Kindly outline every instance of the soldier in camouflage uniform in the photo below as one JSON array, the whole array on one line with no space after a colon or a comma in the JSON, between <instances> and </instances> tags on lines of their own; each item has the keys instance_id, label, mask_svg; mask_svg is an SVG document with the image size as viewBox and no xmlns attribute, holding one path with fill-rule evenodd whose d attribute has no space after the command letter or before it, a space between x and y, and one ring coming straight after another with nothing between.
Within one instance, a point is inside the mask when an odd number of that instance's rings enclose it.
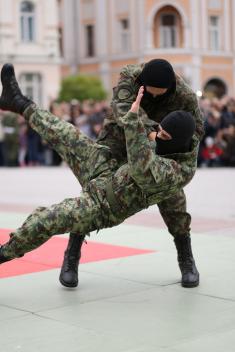
<instances>
[{"instance_id":1,"label":"soldier in camouflage uniform","mask_svg":"<svg viewBox=\"0 0 235 352\"><path fill-rule=\"evenodd\" d=\"M143 89L140 90L136 100L132 105L130 112L118 119L125 133L128 163L119 167L119 163L113 157L109 147L97 144L78 131L73 126L45 111L38 109L32 102L22 95L15 79L13 65L5 64L2 71L3 92L0 101L0 108L23 114L30 124L61 156L69 165L83 187L83 192L79 198L65 200L48 208L40 207L28 217L21 227L11 234L9 242L0 248L0 262L4 262L23 255L27 252L41 245L53 235L70 231L85 235L87 232L120 224L124 219L149 206L158 203L175 194L185 186L191 179L196 169L196 158L198 146L197 139L193 135L195 128L195 124L191 114L186 114L181 112L169 114L161 123L163 129L158 134L157 149L171 145L171 154L163 158L155 152L156 146L149 141L142 119L137 114L141 98L143 94ZM194 269L191 275L195 287L199 282L199 277L191 252L190 254ZM173 141L165 141L160 144L160 135L167 126L165 133ZM172 154L174 150L178 154ZM178 127L174 127L175 123Z\"/></svg>"},{"instance_id":2,"label":"soldier in camouflage uniform","mask_svg":"<svg viewBox=\"0 0 235 352\"><path fill-rule=\"evenodd\" d=\"M151 133L167 114L173 111L180 110L191 112L195 120L196 124L195 139L198 145L203 136L204 132L202 115L199 108L196 95L183 79L174 72L172 67L166 60L156 59L145 64L137 65L128 65L121 70L120 74L120 78L117 85L113 90L112 109L112 114L106 117L103 128L98 138L97 143L108 146L111 150L113 155L120 165L127 161L127 156L125 136L123 127L119 122L119 118L125 115L130 109L131 105L135 99L138 91L142 83L145 87L145 91L144 96L141 102L140 115L144 125L147 134ZM167 226L170 233L174 237L174 241L177 249L179 266L182 272L189 272L193 270L187 255L191 251L190 242L190 230L191 216L186 210L186 200L183 188L170 198L165 199L158 203L159 210L162 217ZM70 287L77 286L78 282L77 271L77 267L81 254L82 238L76 234L71 234L60 275L60 280L63 285ZM196 162L197 157L195 154L192 162ZM183 281L187 280L185 275Z\"/></svg>"}]
</instances>

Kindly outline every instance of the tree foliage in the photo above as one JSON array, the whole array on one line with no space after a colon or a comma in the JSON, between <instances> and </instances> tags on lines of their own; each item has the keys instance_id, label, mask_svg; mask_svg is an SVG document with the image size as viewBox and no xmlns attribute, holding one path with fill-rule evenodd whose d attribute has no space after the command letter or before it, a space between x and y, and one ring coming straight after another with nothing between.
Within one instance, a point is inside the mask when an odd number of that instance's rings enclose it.
<instances>
[{"instance_id":1,"label":"tree foliage","mask_svg":"<svg viewBox=\"0 0 235 352\"><path fill-rule=\"evenodd\" d=\"M72 99L76 99L80 101L83 101L87 99L92 99L97 101L104 100L107 96L106 92L103 87L101 80L97 77L85 75L78 75L74 76L69 76L63 79L59 96L59 101L71 101Z\"/></svg>"}]
</instances>

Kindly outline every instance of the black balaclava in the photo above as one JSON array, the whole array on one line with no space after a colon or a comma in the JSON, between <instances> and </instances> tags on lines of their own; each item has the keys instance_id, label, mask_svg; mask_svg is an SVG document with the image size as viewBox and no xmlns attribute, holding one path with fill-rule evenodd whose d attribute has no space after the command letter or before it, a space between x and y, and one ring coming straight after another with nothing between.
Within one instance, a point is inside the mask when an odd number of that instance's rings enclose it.
<instances>
[{"instance_id":1,"label":"black balaclava","mask_svg":"<svg viewBox=\"0 0 235 352\"><path fill-rule=\"evenodd\" d=\"M167 61L163 59L153 59L145 64L143 69L141 73L138 78L138 82L142 85L160 88L167 88L167 92L160 96L158 96L154 99L163 99L171 93L175 91L176 87L176 79L174 71L172 65ZM145 91L145 95L153 97L151 94Z\"/></svg>"},{"instance_id":2,"label":"black balaclava","mask_svg":"<svg viewBox=\"0 0 235 352\"><path fill-rule=\"evenodd\" d=\"M184 153L189 151L190 149L192 137L195 131L196 125L193 117L191 113L183 111L174 111L165 117L160 124L163 129L171 135L172 139L170 140L163 140L157 137L156 138L156 153L160 155L172 154L177 153Z\"/></svg>"}]
</instances>

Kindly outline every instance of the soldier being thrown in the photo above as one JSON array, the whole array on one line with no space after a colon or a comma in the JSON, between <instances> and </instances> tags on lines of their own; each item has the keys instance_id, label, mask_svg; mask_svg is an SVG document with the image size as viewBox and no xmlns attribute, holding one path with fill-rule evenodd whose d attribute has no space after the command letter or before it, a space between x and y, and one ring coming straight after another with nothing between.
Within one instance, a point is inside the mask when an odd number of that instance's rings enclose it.
<instances>
[{"instance_id":1,"label":"soldier being thrown","mask_svg":"<svg viewBox=\"0 0 235 352\"><path fill-rule=\"evenodd\" d=\"M112 156L109 148L96 143L77 130L74 126L58 118L46 111L41 110L30 100L22 95L15 78L13 65L4 64L1 74L3 89L0 101L0 108L22 114L34 130L38 132L60 155L68 164L82 186L83 190L80 197L66 199L60 203L47 208L43 207L37 208L26 220L20 228L10 234L10 240L0 247L0 263L19 257L43 244L53 235L71 232L78 232L82 236L91 231L114 226L122 223L125 219L141 210L170 197L182 189L192 178L196 169L195 156L197 152L197 139L193 136L195 131L195 123L191 113L180 111L172 112L163 119L157 132L152 132L148 138L141 118L138 115L139 106L143 95L143 86L139 91L136 99L128 113L119 119L125 133L128 163L118 168L118 163ZM187 273L187 281L190 287L199 285L199 275L194 262L192 252L188 253L193 270Z\"/></svg>"}]
</instances>

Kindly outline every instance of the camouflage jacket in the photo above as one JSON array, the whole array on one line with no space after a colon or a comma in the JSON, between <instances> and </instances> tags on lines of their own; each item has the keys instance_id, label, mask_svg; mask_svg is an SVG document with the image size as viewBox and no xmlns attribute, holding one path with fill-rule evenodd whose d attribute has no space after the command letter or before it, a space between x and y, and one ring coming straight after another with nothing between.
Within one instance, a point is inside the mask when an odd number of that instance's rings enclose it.
<instances>
[{"instance_id":1,"label":"camouflage jacket","mask_svg":"<svg viewBox=\"0 0 235 352\"><path fill-rule=\"evenodd\" d=\"M144 65L128 65L121 70L118 84L113 90L113 96L111 104L112 112L104 121L104 126L98 138L98 143L107 145L111 148L113 155L121 164L126 161L127 156L126 149L125 133L124 132L121 119L130 109L132 104L136 97L140 86L137 79L142 70ZM197 98L195 94L182 78L176 75L176 91L162 100L143 98L141 104L140 115L147 133L154 129L155 123L160 123L165 116L172 111L181 110L192 112L196 122L196 130L195 137L200 141L204 133L203 122L202 115L199 108Z\"/></svg>"},{"instance_id":2,"label":"camouflage jacket","mask_svg":"<svg viewBox=\"0 0 235 352\"><path fill-rule=\"evenodd\" d=\"M198 140L194 136L190 152L167 155L163 157L156 154L156 143L150 142L148 138L144 124L141 117L136 114L129 112L120 119L124 130L126 142L127 156L128 162L117 169L112 177L112 181L108 180L108 185L111 185L111 191L103 182L103 186L106 190L106 198L114 215L113 219L109 219L107 226L111 226L124 219L151 205L156 204L178 192L191 180L196 170L196 158L198 150ZM102 183L96 179L92 181L97 185L97 180L101 186Z\"/></svg>"}]
</instances>

